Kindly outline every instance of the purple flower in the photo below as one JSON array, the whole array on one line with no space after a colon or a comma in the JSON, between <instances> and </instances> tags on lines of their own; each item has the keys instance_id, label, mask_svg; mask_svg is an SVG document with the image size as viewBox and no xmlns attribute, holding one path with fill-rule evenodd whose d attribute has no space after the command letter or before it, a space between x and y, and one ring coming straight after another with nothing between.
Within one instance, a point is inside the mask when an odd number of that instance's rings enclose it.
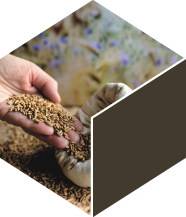
<instances>
[{"instance_id":1,"label":"purple flower","mask_svg":"<svg viewBox=\"0 0 186 217\"><path fill-rule=\"evenodd\" d=\"M80 51L80 50L74 47L72 50L74 54L78 54Z\"/></svg>"},{"instance_id":2,"label":"purple flower","mask_svg":"<svg viewBox=\"0 0 186 217\"><path fill-rule=\"evenodd\" d=\"M178 61L176 57L172 57L171 62L173 64L174 64Z\"/></svg>"},{"instance_id":3,"label":"purple flower","mask_svg":"<svg viewBox=\"0 0 186 217\"><path fill-rule=\"evenodd\" d=\"M50 65L51 68L55 68L56 66L56 61L55 60L51 60Z\"/></svg>"},{"instance_id":4,"label":"purple flower","mask_svg":"<svg viewBox=\"0 0 186 217\"><path fill-rule=\"evenodd\" d=\"M97 12L95 11L91 11L90 14L91 17L94 18L97 16Z\"/></svg>"},{"instance_id":5,"label":"purple flower","mask_svg":"<svg viewBox=\"0 0 186 217\"><path fill-rule=\"evenodd\" d=\"M57 68L55 67L63 63L63 59L53 59L55 60L51 60L50 65L51 68Z\"/></svg>"},{"instance_id":6,"label":"purple flower","mask_svg":"<svg viewBox=\"0 0 186 217\"><path fill-rule=\"evenodd\" d=\"M49 47L51 49L55 49L57 47L56 44L50 44Z\"/></svg>"},{"instance_id":7,"label":"purple flower","mask_svg":"<svg viewBox=\"0 0 186 217\"><path fill-rule=\"evenodd\" d=\"M68 41L66 37L64 36L62 36L58 38L58 41L61 43L67 43Z\"/></svg>"},{"instance_id":8,"label":"purple flower","mask_svg":"<svg viewBox=\"0 0 186 217\"><path fill-rule=\"evenodd\" d=\"M103 47L102 43L98 42L100 43L97 43L97 48L98 50L102 50L103 48Z\"/></svg>"},{"instance_id":9,"label":"purple flower","mask_svg":"<svg viewBox=\"0 0 186 217\"><path fill-rule=\"evenodd\" d=\"M40 34L35 37L37 38L41 38L42 37L44 33L43 32L41 33Z\"/></svg>"},{"instance_id":10,"label":"purple flower","mask_svg":"<svg viewBox=\"0 0 186 217\"><path fill-rule=\"evenodd\" d=\"M111 26L111 22L105 22L104 25L106 27L110 27Z\"/></svg>"},{"instance_id":11,"label":"purple flower","mask_svg":"<svg viewBox=\"0 0 186 217\"><path fill-rule=\"evenodd\" d=\"M62 59L61 59L56 59L56 64L59 65L64 62L63 61Z\"/></svg>"},{"instance_id":12,"label":"purple flower","mask_svg":"<svg viewBox=\"0 0 186 217\"><path fill-rule=\"evenodd\" d=\"M36 51L40 50L41 49L41 45L39 44L34 44L32 47L33 50Z\"/></svg>"},{"instance_id":13,"label":"purple flower","mask_svg":"<svg viewBox=\"0 0 186 217\"><path fill-rule=\"evenodd\" d=\"M161 66L163 62L163 59L160 57L159 56L156 60L156 64L158 67L162 67Z\"/></svg>"},{"instance_id":14,"label":"purple flower","mask_svg":"<svg viewBox=\"0 0 186 217\"><path fill-rule=\"evenodd\" d=\"M175 53L175 51L174 51L168 47L166 45L167 50L169 50Z\"/></svg>"},{"instance_id":15,"label":"purple flower","mask_svg":"<svg viewBox=\"0 0 186 217\"><path fill-rule=\"evenodd\" d=\"M85 31L86 36L87 35L90 35L92 33L92 29L91 28L87 28Z\"/></svg>"},{"instance_id":16,"label":"purple flower","mask_svg":"<svg viewBox=\"0 0 186 217\"><path fill-rule=\"evenodd\" d=\"M124 50L122 50L120 56L119 55L119 60L122 66L125 66L129 64L130 62L130 57L126 54L125 54Z\"/></svg>"},{"instance_id":17,"label":"purple flower","mask_svg":"<svg viewBox=\"0 0 186 217\"><path fill-rule=\"evenodd\" d=\"M135 86L136 87L140 86L142 84L135 79L137 78L133 78L132 81L132 82Z\"/></svg>"},{"instance_id":18,"label":"purple flower","mask_svg":"<svg viewBox=\"0 0 186 217\"><path fill-rule=\"evenodd\" d=\"M43 43L44 45L48 45L49 43L49 42L47 38L43 38Z\"/></svg>"},{"instance_id":19,"label":"purple flower","mask_svg":"<svg viewBox=\"0 0 186 217\"><path fill-rule=\"evenodd\" d=\"M152 51L154 53L156 53L158 50L158 48L153 48Z\"/></svg>"},{"instance_id":20,"label":"purple flower","mask_svg":"<svg viewBox=\"0 0 186 217\"><path fill-rule=\"evenodd\" d=\"M120 42L116 40L110 40L109 44L110 46L119 47L120 46Z\"/></svg>"},{"instance_id":21,"label":"purple flower","mask_svg":"<svg viewBox=\"0 0 186 217\"><path fill-rule=\"evenodd\" d=\"M95 49L100 51L101 50L103 49L103 46L101 42L92 41L94 42L91 43L91 47Z\"/></svg>"},{"instance_id":22,"label":"purple flower","mask_svg":"<svg viewBox=\"0 0 186 217\"><path fill-rule=\"evenodd\" d=\"M95 59L94 55L90 54L88 57L88 59L93 61Z\"/></svg>"}]
</instances>

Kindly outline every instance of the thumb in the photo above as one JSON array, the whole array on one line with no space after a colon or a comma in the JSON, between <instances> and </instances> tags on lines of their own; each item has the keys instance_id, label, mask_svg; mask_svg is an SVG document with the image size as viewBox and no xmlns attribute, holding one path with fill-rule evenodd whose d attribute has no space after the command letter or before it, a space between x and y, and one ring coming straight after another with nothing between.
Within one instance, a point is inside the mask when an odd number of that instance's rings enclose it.
<instances>
[{"instance_id":1,"label":"thumb","mask_svg":"<svg viewBox=\"0 0 186 217\"><path fill-rule=\"evenodd\" d=\"M45 96L49 99L55 103L59 103L61 100L60 96L58 92L58 83L50 76L46 73L40 68L38 66L34 65L32 71L32 80L31 82L33 86L34 86L41 91L44 95Z\"/></svg>"}]
</instances>

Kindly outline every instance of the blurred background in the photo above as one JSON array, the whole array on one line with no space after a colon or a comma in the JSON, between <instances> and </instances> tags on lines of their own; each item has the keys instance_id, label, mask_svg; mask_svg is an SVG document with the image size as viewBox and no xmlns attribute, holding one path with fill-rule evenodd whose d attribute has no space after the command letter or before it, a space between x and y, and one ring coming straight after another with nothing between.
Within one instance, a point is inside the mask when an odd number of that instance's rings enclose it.
<instances>
[{"instance_id":1,"label":"blurred background","mask_svg":"<svg viewBox=\"0 0 186 217\"><path fill-rule=\"evenodd\" d=\"M59 87L59 91L62 100L61 104L65 106L80 106L86 102L96 92L105 84L109 82L123 82L133 89L139 86L183 58L133 26L97 3L92 1L45 31L12 52L12 54L31 61L39 66L56 80L58 81Z\"/></svg>"}]
</instances>

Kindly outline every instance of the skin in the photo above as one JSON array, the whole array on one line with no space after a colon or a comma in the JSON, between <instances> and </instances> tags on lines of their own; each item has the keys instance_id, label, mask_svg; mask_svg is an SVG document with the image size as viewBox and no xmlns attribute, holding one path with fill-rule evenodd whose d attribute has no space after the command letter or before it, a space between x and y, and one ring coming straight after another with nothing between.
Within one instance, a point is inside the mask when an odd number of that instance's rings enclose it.
<instances>
[{"instance_id":1,"label":"skin","mask_svg":"<svg viewBox=\"0 0 186 217\"><path fill-rule=\"evenodd\" d=\"M14 94L24 94L22 93L31 94L37 94L42 93L46 97L55 103L59 104L61 100L58 91L58 86L57 82L36 65L30 62L20 58L14 56L9 54L0 60L0 119L16 126L19 126L26 132L49 144L62 149L70 143L63 137L59 137L54 133L54 129L44 123L40 123L38 124L28 118L19 112L8 112L12 105L8 105L6 100ZM71 141L79 142L79 135L75 131L72 130L67 133ZM83 129L83 125L77 119L74 123L75 130L81 132Z\"/></svg>"}]
</instances>

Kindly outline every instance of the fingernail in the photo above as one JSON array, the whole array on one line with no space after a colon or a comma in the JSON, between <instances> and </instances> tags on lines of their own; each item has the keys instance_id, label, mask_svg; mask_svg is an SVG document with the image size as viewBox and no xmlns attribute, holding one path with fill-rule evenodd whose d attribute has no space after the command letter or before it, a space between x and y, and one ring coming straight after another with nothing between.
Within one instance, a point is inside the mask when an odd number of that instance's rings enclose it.
<instances>
[{"instance_id":1,"label":"fingernail","mask_svg":"<svg viewBox=\"0 0 186 217\"><path fill-rule=\"evenodd\" d=\"M70 144L69 143L69 142L66 138L64 142L62 142L64 143L59 145L60 147L59 148L63 149Z\"/></svg>"},{"instance_id":2,"label":"fingernail","mask_svg":"<svg viewBox=\"0 0 186 217\"><path fill-rule=\"evenodd\" d=\"M61 102L61 98L59 94L58 92L59 102Z\"/></svg>"}]
</instances>

